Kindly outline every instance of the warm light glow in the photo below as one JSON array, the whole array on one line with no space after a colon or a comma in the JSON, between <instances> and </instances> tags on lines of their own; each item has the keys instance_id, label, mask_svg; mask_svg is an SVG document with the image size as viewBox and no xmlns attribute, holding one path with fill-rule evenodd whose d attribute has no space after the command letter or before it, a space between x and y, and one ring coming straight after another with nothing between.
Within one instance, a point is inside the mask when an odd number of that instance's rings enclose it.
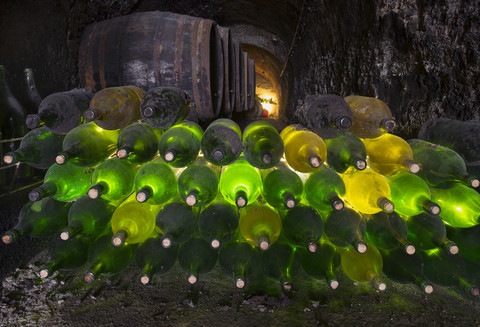
<instances>
[{"instance_id":1,"label":"warm light glow","mask_svg":"<svg viewBox=\"0 0 480 327\"><path fill-rule=\"evenodd\" d=\"M263 108L264 109L268 111L269 115L272 113L277 111L277 100L275 95L268 93L263 94L259 95L260 100L262 100L260 102Z\"/></svg>"}]
</instances>

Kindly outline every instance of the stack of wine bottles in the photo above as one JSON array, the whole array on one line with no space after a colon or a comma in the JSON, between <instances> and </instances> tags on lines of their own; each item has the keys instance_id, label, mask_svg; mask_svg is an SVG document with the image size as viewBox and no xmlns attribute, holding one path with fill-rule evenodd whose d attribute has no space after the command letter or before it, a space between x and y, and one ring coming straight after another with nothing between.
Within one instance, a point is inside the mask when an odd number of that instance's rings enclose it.
<instances>
[{"instance_id":1,"label":"stack of wine bottles","mask_svg":"<svg viewBox=\"0 0 480 327\"><path fill-rule=\"evenodd\" d=\"M187 282L194 284L218 263L239 289L262 285L258 280L274 281L285 293L295 288L295 278L301 270L315 279L325 280L332 290L340 286L336 274L340 268L351 281L371 283L377 290L385 290L389 282L414 283L425 293L431 293L435 284L462 288L474 297L480 294L476 284L479 273L479 214L480 210L479 179L468 174L463 159L454 150L418 139L406 141L390 132L395 123L386 104L377 99L352 95L344 99L352 110L352 123L349 129L335 127L339 118L329 114L331 138L323 138L300 124L289 125L280 131L264 120L253 121L242 131L234 120L217 118L205 128L183 119L189 111L188 98L179 88L160 87L144 92L136 86L105 88L94 94L88 90L77 90L51 95L42 101L38 114L27 118L27 125L35 128L24 137L18 149L5 155L3 159L6 164L22 161L46 171L43 185L32 190L15 227L3 233L2 242L8 245L25 236L51 238L50 261L38 272L43 279L57 270L83 269L85 282L92 282L100 276L120 273L133 260L138 265L140 282L146 284L168 271L177 262L185 270Z\"/></svg>"}]
</instances>

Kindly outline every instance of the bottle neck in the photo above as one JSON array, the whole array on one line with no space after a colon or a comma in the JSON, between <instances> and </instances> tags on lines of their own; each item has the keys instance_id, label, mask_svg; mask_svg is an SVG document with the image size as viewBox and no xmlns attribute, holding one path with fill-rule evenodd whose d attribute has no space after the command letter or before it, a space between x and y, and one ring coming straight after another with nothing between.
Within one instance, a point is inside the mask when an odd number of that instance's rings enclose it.
<instances>
[{"instance_id":1,"label":"bottle neck","mask_svg":"<svg viewBox=\"0 0 480 327\"><path fill-rule=\"evenodd\" d=\"M185 199L185 203L189 206L194 206L197 204L199 195L199 191L196 189L190 189Z\"/></svg>"},{"instance_id":2,"label":"bottle neck","mask_svg":"<svg viewBox=\"0 0 480 327\"><path fill-rule=\"evenodd\" d=\"M365 169L367 165L365 160L359 156L355 156L351 158L350 164L358 170L363 170Z\"/></svg>"},{"instance_id":3,"label":"bottle neck","mask_svg":"<svg viewBox=\"0 0 480 327\"><path fill-rule=\"evenodd\" d=\"M147 202L150 197L151 197L152 191L151 187L147 186L145 186L137 192L136 196L136 200L141 203Z\"/></svg>"},{"instance_id":4,"label":"bottle neck","mask_svg":"<svg viewBox=\"0 0 480 327\"><path fill-rule=\"evenodd\" d=\"M453 254L458 254L459 250L459 247L452 241L445 237L444 237L438 245L449 253L455 255Z\"/></svg>"},{"instance_id":5,"label":"bottle neck","mask_svg":"<svg viewBox=\"0 0 480 327\"><path fill-rule=\"evenodd\" d=\"M333 194L330 198L329 201L332 208L333 209L337 211L344 209L344 203L337 194Z\"/></svg>"},{"instance_id":6,"label":"bottle neck","mask_svg":"<svg viewBox=\"0 0 480 327\"><path fill-rule=\"evenodd\" d=\"M163 157L166 162L172 162L176 159L177 155L175 150L170 148L165 153Z\"/></svg>"},{"instance_id":7,"label":"bottle neck","mask_svg":"<svg viewBox=\"0 0 480 327\"><path fill-rule=\"evenodd\" d=\"M47 181L41 186L32 190L29 194L29 200L33 202L38 201L48 196L51 196L57 193L57 185L52 181Z\"/></svg>"},{"instance_id":8,"label":"bottle neck","mask_svg":"<svg viewBox=\"0 0 480 327\"><path fill-rule=\"evenodd\" d=\"M85 274L84 277L85 282L90 283L91 283L103 272L104 268L104 263L101 261L96 261Z\"/></svg>"},{"instance_id":9,"label":"bottle neck","mask_svg":"<svg viewBox=\"0 0 480 327\"><path fill-rule=\"evenodd\" d=\"M440 206L436 203L432 201L428 200L427 200L422 203L422 208L427 212L433 215L439 215L441 211L441 210Z\"/></svg>"},{"instance_id":10,"label":"bottle neck","mask_svg":"<svg viewBox=\"0 0 480 327\"><path fill-rule=\"evenodd\" d=\"M333 271L329 270L324 272L325 278L325 279L327 283L331 289L337 289L339 285L339 283Z\"/></svg>"},{"instance_id":11,"label":"bottle neck","mask_svg":"<svg viewBox=\"0 0 480 327\"><path fill-rule=\"evenodd\" d=\"M14 164L18 162L22 162L25 161L25 153L19 149L16 150L8 153L3 157L3 162L7 165Z\"/></svg>"},{"instance_id":12,"label":"bottle neck","mask_svg":"<svg viewBox=\"0 0 480 327\"><path fill-rule=\"evenodd\" d=\"M346 116L340 115L335 118L334 121L335 126L340 129L346 129L350 128L352 124L352 120L351 118Z\"/></svg>"},{"instance_id":13,"label":"bottle neck","mask_svg":"<svg viewBox=\"0 0 480 327\"><path fill-rule=\"evenodd\" d=\"M49 262L49 263L42 267L39 273L39 276L42 278L46 278L51 276L55 271L59 269L59 264L53 261Z\"/></svg>"},{"instance_id":14,"label":"bottle neck","mask_svg":"<svg viewBox=\"0 0 480 327\"><path fill-rule=\"evenodd\" d=\"M370 279L369 277L371 283L374 288L380 291L384 291L386 288L386 284L382 277L374 272L370 272L369 275L370 275Z\"/></svg>"},{"instance_id":15,"label":"bottle neck","mask_svg":"<svg viewBox=\"0 0 480 327\"><path fill-rule=\"evenodd\" d=\"M88 196L92 199L94 199L98 198L102 195L108 193L109 188L107 183L103 181L102 181L100 182L99 182L90 188L88 192Z\"/></svg>"},{"instance_id":16,"label":"bottle neck","mask_svg":"<svg viewBox=\"0 0 480 327\"><path fill-rule=\"evenodd\" d=\"M123 145L117 152L117 157L120 159L125 159L132 155L133 151L131 147Z\"/></svg>"},{"instance_id":17,"label":"bottle neck","mask_svg":"<svg viewBox=\"0 0 480 327\"><path fill-rule=\"evenodd\" d=\"M433 286L422 277L415 275L413 275L414 282L424 293L429 294L433 292Z\"/></svg>"},{"instance_id":18,"label":"bottle neck","mask_svg":"<svg viewBox=\"0 0 480 327\"><path fill-rule=\"evenodd\" d=\"M295 207L297 203L297 202L292 193L287 191L285 191L284 193L283 191L282 197L284 201L283 202L286 209L291 209Z\"/></svg>"},{"instance_id":19,"label":"bottle neck","mask_svg":"<svg viewBox=\"0 0 480 327\"><path fill-rule=\"evenodd\" d=\"M190 266L189 272L187 276L187 280L189 284L194 285L198 280L199 275L199 271L198 267L194 266Z\"/></svg>"},{"instance_id":20,"label":"bottle neck","mask_svg":"<svg viewBox=\"0 0 480 327\"><path fill-rule=\"evenodd\" d=\"M57 164L62 165L69 161L73 156L72 155L72 154L67 151L63 151L56 156L55 160Z\"/></svg>"},{"instance_id":21,"label":"bottle neck","mask_svg":"<svg viewBox=\"0 0 480 327\"><path fill-rule=\"evenodd\" d=\"M83 223L79 220L74 220L69 223L68 226L63 229L60 234L60 238L65 241L70 239L74 236L81 232L84 228Z\"/></svg>"},{"instance_id":22,"label":"bottle neck","mask_svg":"<svg viewBox=\"0 0 480 327\"><path fill-rule=\"evenodd\" d=\"M2 242L7 245L15 243L19 239L24 235L26 235L32 230L31 226L21 222L18 223L13 229L9 230L3 234L2 238Z\"/></svg>"},{"instance_id":23,"label":"bottle neck","mask_svg":"<svg viewBox=\"0 0 480 327\"><path fill-rule=\"evenodd\" d=\"M262 250L267 250L270 246L270 241L268 236L266 235L260 235L258 238L258 247Z\"/></svg>"},{"instance_id":24,"label":"bottle neck","mask_svg":"<svg viewBox=\"0 0 480 327\"><path fill-rule=\"evenodd\" d=\"M416 249L414 245L408 241L400 237L397 237L397 241L398 241L400 246L407 254L412 255L416 252Z\"/></svg>"},{"instance_id":25,"label":"bottle neck","mask_svg":"<svg viewBox=\"0 0 480 327\"><path fill-rule=\"evenodd\" d=\"M129 234L128 231L121 229L123 230L119 230L113 235L112 239L112 243L115 247L119 247L123 245L128 237Z\"/></svg>"},{"instance_id":26,"label":"bottle neck","mask_svg":"<svg viewBox=\"0 0 480 327\"><path fill-rule=\"evenodd\" d=\"M417 173L420 171L420 167L419 164L412 160L408 159L407 159L403 161L402 165L409 170L409 172L416 174Z\"/></svg>"},{"instance_id":27,"label":"bottle neck","mask_svg":"<svg viewBox=\"0 0 480 327\"><path fill-rule=\"evenodd\" d=\"M360 253L365 253L367 250L367 245L364 240L358 238L352 242L352 245L357 252Z\"/></svg>"},{"instance_id":28,"label":"bottle neck","mask_svg":"<svg viewBox=\"0 0 480 327\"><path fill-rule=\"evenodd\" d=\"M248 204L248 200L246 191L242 190L238 190L235 194L235 203L239 209L240 208L244 207Z\"/></svg>"},{"instance_id":29,"label":"bottle neck","mask_svg":"<svg viewBox=\"0 0 480 327\"><path fill-rule=\"evenodd\" d=\"M146 264L145 264L140 277L140 281L143 285L147 285L151 283L153 273L154 273L153 265L149 263L148 263Z\"/></svg>"},{"instance_id":30,"label":"bottle neck","mask_svg":"<svg viewBox=\"0 0 480 327\"><path fill-rule=\"evenodd\" d=\"M390 213L394 211L394 205L388 198L384 197L380 197L377 201L377 206L383 211L387 213Z\"/></svg>"},{"instance_id":31,"label":"bottle neck","mask_svg":"<svg viewBox=\"0 0 480 327\"><path fill-rule=\"evenodd\" d=\"M480 292L478 288L463 278L462 277L458 277L458 282L459 286L469 294L472 296L479 296L480 294Z\"/></svg>"},{"instance_id":32,"label":"bottle neck","mask_svg":"<svg viewBox=\"0 0 480 327\"><path fill-rule=\"evenodd\" d=\"M96 120L101 120L101 118L96 110L89 108L91 109L87 109L83 114L84 119L89 122Z\"/></svg>"}]
</instances>

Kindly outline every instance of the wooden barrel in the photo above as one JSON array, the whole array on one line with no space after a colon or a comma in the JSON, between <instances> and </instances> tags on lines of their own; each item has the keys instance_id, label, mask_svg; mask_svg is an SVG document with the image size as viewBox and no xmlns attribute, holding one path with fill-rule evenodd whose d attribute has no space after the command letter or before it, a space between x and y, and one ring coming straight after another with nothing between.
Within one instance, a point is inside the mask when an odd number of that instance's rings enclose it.
<instances>
[{"instance_id":1,"label":"wooden barrel","mask_svg":"<svg viewBox=\"0 0 480 327\"><path fill-rule=\"evenodd\" d=\"M216 23L210 20L166 12L152 11L154 12L140 12L95 23L88 26L83 35L79 53L79 77L83 88L88 86L97 91L107 87L126 85L135 85L142 88L146 91L157 86L176 86L187 92L192 100L191 110L187 118L192 121L208 121L217 117L222 104L224 82L223 53L220 36L216 28Z\"/></svg>"},{"instance_id":2,"label":"wooden barrel","mask_svg":"<svg viewBox=\"0 0 480 327\"><path fill-rule=\"evenodd\" d=\"M255 105L255 101L256 81L255 68L255 64L253 59L248 59L247 80L247 104L248 110L254 109Z\"/></svg>"},{"instance_id":3,"label":"wooden barrel","mask_svg":"<svg viewBox=\"0 0 480 327\"><path fill-rule=\"evenodd\" d=\"M241 46L238 40L234 40L233 45L234 43L235 66L234 64L235 70L235 86L236 84L235 93L235 102L234 111L239 112L243 111L244 101L244 94L241 73L242 75L243 58Z\"/></svg>"},{"instance_id":4,"label":"wooden barrel","mask_svg":"<svg viewBox=\"0 0 480 327\"><path fill-rule=\"evenodd\" d=\"M235 49L231 33L229 28L218 26L222 42L223 53L224 67L224 88L223 107L222 107L224 115L230 118L235 105L235 91L236 87L235 72Z\"/></svg>"}]
</instances>

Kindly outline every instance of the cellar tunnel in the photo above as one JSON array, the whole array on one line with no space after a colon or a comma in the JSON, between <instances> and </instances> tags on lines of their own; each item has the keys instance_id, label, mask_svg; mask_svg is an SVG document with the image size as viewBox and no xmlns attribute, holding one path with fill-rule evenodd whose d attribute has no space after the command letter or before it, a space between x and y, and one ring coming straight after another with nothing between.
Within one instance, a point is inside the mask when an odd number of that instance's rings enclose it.
<instances>
[{"instance_id":1,"label":"cellar tunnel","mask_svg":"<svg viewBox=\"0 0 480 327\"><path fill-rule=\"evenodd\" d=\"M296 123L294 111L307 94L335 94L344 97L353 94L376 97L388 104L398 124L394 133L407 139L416 137L423 123L431 117L442 117L464 120L480 120L480 102L479 90L480 76L480 6L478 1L462 0L441 1L419 0L282 0L77 0L71 1L5 0L0 3L0 64L6 68L8 86L27 114L35 113L37 108L27 95L24 68L32 68L39 93L42 97L81 86L78 71L79 49L83 33L89 24L137 12L160 10L209 19L231 30L232 35L240 41L242 48L255 63L257 99L270 104L271 118L286 124ZM395 318L399 326L411 323L429 324L433 322L454 324L462 312L461 304L466 305L468 311L458 325L472 325L480 321L478 303L462 298L456 307L452 301L460 296L447 289L439 291L449 299L430 300L416 293L411 301L407 299L413 288L396 287L400 296L392 295L388 298L361 287L353 291L314 298L315 308L327 305L334 307L325 317L287 297L278 302L257 298L250 299L251 315L267 324L277 322L293 325L312 324L322 325L355 323L367 314L360 309L364 296L369 302L370 323L377 324ZM4 190L0 196L0 231L15 226L20 209L28 197L28 191L41 182L43 171L33 171L11 191ZM27 238L8 248L0 243L0 276L4 279L14 274L17 268L27 266L31 259L46 249L47 240ZM216 310L207 308L202 323L220 319L222 308L245 305L245 300L229 292L224 285L213 285L225 292L219 300L208 287L193 290L183 285L180 292L188 293L188 299L174 298L185 307L193 308L203 295ZM162 303L168 303L167 297L146 290L150 305L156 295ZM123 302L115 308L120 312L134 302L119 296ZM170 292L184 280L177 278L166 285ZM303 322L294 317L294 309L309 316ZM77 311L68 318L87 322ZM194 315L183 307L177 310L186 317ZM35 290L30 280L23 281L25 288ZM100 312L105 311L104 304L91 305ZM113 286L123 290L126 284L119 281ZM258 315L278 311L276 317ZM347 311L351 313L350 320L341 314ZM451 301L452 306L446 309L445 301ZM308 293L301 301L310 301ZM128 318L124 312L116 318ZM240 321L250 321L246 314ZM418 316L405 313L409 309ZM87 298L96 294L85 292ZM148 319L138 318L147 325ZM420 309L414 301L422 304ZM236 321L230 316L228 322Z\"/></svg>"}]
</instances>

